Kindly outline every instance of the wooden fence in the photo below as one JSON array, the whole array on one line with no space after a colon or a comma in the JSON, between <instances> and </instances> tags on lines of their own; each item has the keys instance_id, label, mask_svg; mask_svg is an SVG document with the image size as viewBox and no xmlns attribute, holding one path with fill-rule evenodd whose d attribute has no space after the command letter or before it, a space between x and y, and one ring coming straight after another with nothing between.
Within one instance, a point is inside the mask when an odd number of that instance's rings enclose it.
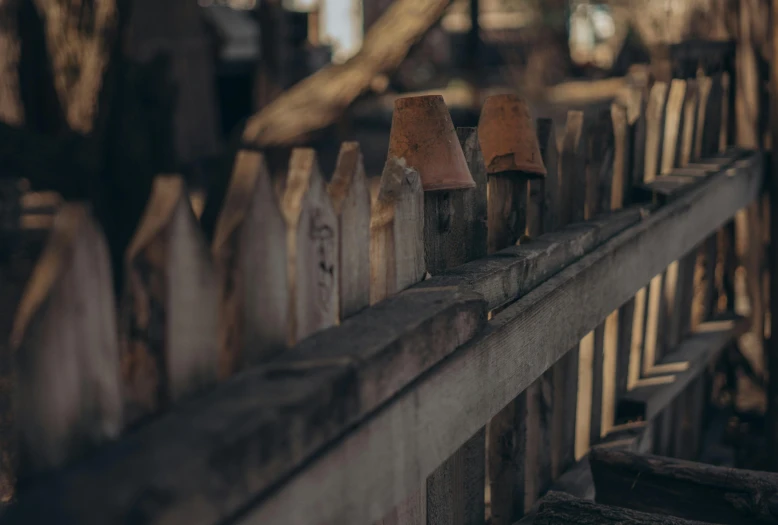
<instances>
[{"instance_id":1,"label":"wooden fence","mask_svg":"<svg viewBox=\"0 0 778 525\"><path fill-rule=\"evenodd\" d=\"M417 169L393 157L375 185L365 176L358 144L343 144L332 180L326 183L311 149L294 150L285 177L272 177L261 152L241 149L211 245L205 240L180 177L158 176L145 214L125 257L126 287L116 304L106 244L86 205L60 204L45 236L31 226L23 238L45 244L15 309L8 347L2 354L2 485L6 501L1 523L122 523L212 525L223 523L515 523L548 488L571 487L591 445L603 442L692 459L698 454L711 365L746 324L733 314L731 229L722 227L760 195L764 167L759 153L729 148L731 73L710 70L668 82L634 83L610 107L570 111L562 127L542 118L535 123L547 177L530 181L518 174L488 173L475 127L455 130L475 188L424 193ZM20 217L29 223L40 210L28 202ZM3 300L17 301L8 285Z\"/></svg>"}]
</instances>

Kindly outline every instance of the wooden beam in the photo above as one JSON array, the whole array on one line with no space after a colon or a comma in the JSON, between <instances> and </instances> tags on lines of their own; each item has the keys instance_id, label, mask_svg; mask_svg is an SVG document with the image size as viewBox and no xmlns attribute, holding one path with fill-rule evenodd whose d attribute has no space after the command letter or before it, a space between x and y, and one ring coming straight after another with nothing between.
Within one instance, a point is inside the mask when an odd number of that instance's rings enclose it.
<instances>
[{"instance_id":1,"label":"wooden beam","mask_svg":"<svg viewBox=\"0 0 778 525\"><path fill-rule=\"evenodd\" d=\"M181 407L79 465L31 489L4 516L8 523L71 516L80 524L119 522L137 512L144 512L148 523L158 523L167 517L186 515L193 525L233 516L240 508L244 519L257 523L298 522L336 523L377 521L404 499L406 487L418 485L503 407L526 388L652 276L703 239L757 195L761 182L761 159L755 155L714 176L698 188L615 237L525 294L492 320L478 337L456 352L452 351L476 332L485 310L477 297L446 288L435 277L349 319L341 325L312 336L285 355L286 363L236 376L208 396ZM167 504L149 511L142 494L165 493ZM597 300L581 310L579 298L597 289ZM382 405L378 411L355 427L356 423ZM287 478L295 468L303 468L293 477ZM349 430L338 442L331 441Z\"/></svg>"},{"instance_id":2,"label":"wooden beam","mask_svg":"<svg viewBox=\"0 0 778 525\"><path fill-rule=\"evenodd\" d=\"M638 525L705 525L700 522L694 522L669 516L639 512L612 506L602 505L587 501L578 499L562 493L552 492L545 497L532 521L533 525L566 525L572 523L583 525L614 525L626 523Z\"/></svg>"},{"instance_id":3,"label":"wooden beam","mask_svg":"<svg viewBox=\"0 0 778 525\"><path fill-rule=\"evenodd\" d=\"M645 456L623 451L599 449L591 453L590 462L596 489L596 499L598 503L616 505L643 512L659 512L685 519L737 525L778 523L775 509L778 504L778 474L720 467L655 456Z\"/></svg>"}]
</instances>

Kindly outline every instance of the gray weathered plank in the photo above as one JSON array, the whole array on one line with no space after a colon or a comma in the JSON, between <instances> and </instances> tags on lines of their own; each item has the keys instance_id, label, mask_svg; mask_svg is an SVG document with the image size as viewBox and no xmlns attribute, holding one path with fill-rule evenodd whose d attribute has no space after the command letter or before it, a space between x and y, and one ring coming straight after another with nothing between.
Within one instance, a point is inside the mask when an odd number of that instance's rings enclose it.
<instances>
[{"instance_id":1,"label":"gray weathered plank","mask_svg":"<svg viewBox=\"0 0 778 525\"><path fill-rule=\"evenodd\" d=\"M644 456L622 451L598 449L591 454L590 461L596 487L597 501L606 504L613 504L643 512L660 512L681 518L695 520L706 520L717 523L736 525L778 523L774 510L778 485L778 474L720 467L654 456Z\"/></svg>"},{"instance_id":2,"label":"gray weathered plank","mask_svg":"<svg viewBox=\"0 0 778 525\"><path fill-rule=\"evenodd\" d=\"M425 258L428 272L433 276L445 270L485 256L487 249L487 176L476 128L458 128L457 134L476 188L445 192L425 192L424 226ZM429 476L426 486L426 523L430 525L447 524L477 525L483 521L485 510L485 429L482 428Z\"/></svg>"},{"instance_id":3,"label":"gray weathered plank","mask_svg":"<svg viewBox=\"0 0 778 525\"><path fill-rule=\"evenodd\" d=\"M342 143L333 177L327 187L337 219L339 234L338 257L339 285L339 318L344 319L350 317L369 305L370 295L370 260L369 256L370 236L370 221L371 205L368 185L361 152L357 142Z\"/></svg>"},{"instance_id":4,"label":"gray weathered plank","mask_svg":"<svg viewBox=\"0 0 778 525\"><path fill-rule=\"evenodd\" d=\"M548 494L543 500L533 519L533 525L566 525L572 523L579 525L620 525L626 523L638 525L705 525L705 522L693 521L686 520L660 514L652 514L630 510L614 506L607 506L588 501L575 498L562 493L553 492Z\"/></svg>"},{"instance_id":5,"label":"gray weathered plank","mask_svg":"<svg viewBox=\"0 0 778 525\"><path fill-rule=\"evenodd\" d=\"M286 348L289 326L289 292L287 270L286 227L263 155L253 151L243 150L238 152L222 209L217 219L211 250L219 286L219 378L226 378L246 366L266 360Z\"/></svg>"}]
</instances>

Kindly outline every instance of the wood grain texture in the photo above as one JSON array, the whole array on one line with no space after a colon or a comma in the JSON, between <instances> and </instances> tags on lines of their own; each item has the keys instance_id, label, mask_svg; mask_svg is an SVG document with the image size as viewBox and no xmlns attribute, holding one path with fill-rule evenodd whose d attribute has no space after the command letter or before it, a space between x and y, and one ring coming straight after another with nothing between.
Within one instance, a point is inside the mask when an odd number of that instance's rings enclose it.
<instances>
[{"instance_id":1,"label":"wood grain texture","mask_svg":"<svg viewBox=\"0 0 778 525\"><path fill-rule=\"evenodd\" d=\"M776 523L775 508L778 495L778 476L772 473L726 468L655 456L644 456L622 451L610 450L597 450L592 453L590 461L597 492L597 502L616 505L644 512L659 512L690 520L700 520L726 524Z\"/></svg>"},{"instance_id":2,"label":"wood grain texture","mask_svg":"<svg viewBox=\"0 0 778 525\"><path fill-rule=\"evenodd\" d=\"M424 227L425 256L428 274L435 275L442 271L486 256L487 246L486 224L487 218L487 176L476 128L459 128L457 132L471 175L476 184L475 188L449 192L425 192ZM485 429L482 428L429 476L426 486L426 522L431 525L453 523L465 525L482 523L485 512Z\"/></svg>"},{"instance_id":3,"label":"wood grain texture","mask_svg":"<svg viewBox=\"0 0 778 525\"><path fill-rule=\"evenodd\" d=\"M427 374L408 373L415 387L394 391L393 398L371 416L339 417L354 397L340 394L328 397L321 392L341 392L348 384L324 377L317 382L291 374L271 374L285 394L297 396L297 423L261 423L261 413L290 418L296 411L280 410L264 384L252 373L241 374L196 403L183 406L88 461L33 489L4 518L10 523L28 523L31 516L44 516L62 523L67 515L79 523L120 522L133 512L143 512L148 523L159 523L167 516L187 516L194 525L233 515L241 507L241 523L265 523L290 521L327 523L372 522L382 518L404 498L408 487L422 485L430 473L467 441L486 421L531 384L583 336L632 295L639 286L693 244L700 241L757 194L762 174L759 158L749 157L730 171L712 176L697 188L617 236L538 286L493 319L479 337L441 361L428 362ZM419 311L427 313L432 306L411 307L403 301L425 298L435 305L433 277L422 286L399 295L301 343L315 355L322 349L347 342L356 348L396 348L383 355L403 355L401 348L414 348L419 352L448 340L454 348L462 342L447 339L457 331L448 325L434 332L419 324ZM288 429L297 428L312 417L321 433L306 435L307 445L291 441ZM287 453L259 454L258 428L264 428ZM388 324L384 307L409 317L418 330ZM595 289L599 298L587 309L580 309L580 297ZM149 496L166 493L165 505L145 507ZM370 344L355 335L386 338ZM221 452L235 461L209 461ZM300 386L291 389L287 382L298 377ZM235 436L233 440L215 441L213 436ZM310 458L294 477L285 477ZM433 334L435 342L422 338L420 334ZM311 458L326 442L332 445ZM218 467L221 475L204 474ZM272 485L278 488L258 499ZM136 494L150 494L140 501ZM264 402L265 412L255 408ZM336 443L330 441L346 431ZM568 323L558 324L561 315Z\"/></svg>"},{"instance_id":4,"label":"wood grain texture","mask_svg":"<svg viewBox=\"0 0 778 525\"><path fill-rule=\"evenodd\" d=\"M552 371L552 384L554 412L552 417L551 436L552 478L555 478L575 463L576 443L576 418L570 416L577 413L579 362L579 351L577 347L566 353ZM569 111L560 150L559 175L562 208L558 210L560 225L566 225L572 220L583 220L585 205L585 185L586 179L584 114L579 111Z\"/></svg>"},{"instance_id":5,"label":"wood grain texture","mask_svg":"<svg viewBox=\"0 0 778 525\"><path fill-rule=\"evenodd\" d=\"M217 220L212 247L212 252L219 285L219 372L222 380L248 365L266 360L286 348L289 325L289 294L287 270L287 236L286 227L263 155L254 151L243 150L238 152L223 208Z\"/></svg>"},{"instance_id":6,"label":"wood grain texture","mask_svg":"<svg viewBox=\"0 0 778 525\"><path fill-rule=\"evenodd\" d=\"M341 319L348 318L369 305L370 281L370 217L371 207L369 190L361 151L357 142L348 142L341 146L334 174L327 188L337 217L339 230L338 265L340 290L339 295L339 315Z\"/></svg>"},{"instance_id":7,"label":"wood grain texture","mask_svg":"<svg viewBox=\"0 0 778 525\"><path fill-rule=\"evenodd\" d=\"M320 330L326 329L338 322L339 293L340 289L338 263L339 232L337 219L313 150L300 148L292 151L281 206L287 229L287 272L289 292L289 332L287 341L291 345Z\"/></svg>"},{"instance_id":8,"label":"wood grain texture","mask_svg":"<svg viewBox=\"0 0 778 525\"><path fill-rule=\"evenodd\" d=\"M45 248L33 271L17 309L10 338L10 349L13 354L13 373L3 380L12 382L13 413L8 415L15 424L18 440L18 467L21 476L49 469L78 458L101 442L116 437L122 427L122 405L119 376L119 354L115 302L107 244L85 205L67 204L57 214ZM17 451L3 450L4 455Z\"/></svg>"},{"instance_id":9,"label":"wood grain texture","mask_svg":"<svg viewBox=\"0 0 778 525\"><path fill-rule=\"evenodd\" d=\"M150 199L137 230L126 252L126 284L121 314L122 374L127 422L131 422L165 407L184 396L196 392L213 383L216 377L218 357L217 306L218 291L209 252L190 205L183 181L179 176L160 176L155 180Z\"/></svg>"},{"instance_id":10,"label":"wood grain texture","mask_svg":"<svg viewBox=\"0 0 778 525\"><path fill-rule=\"evenodd\" d=\"M371 217L371 236L370 253L371 275L370 302L373 304L422 280L424 273L424 222L423 217L424 197L418 172L406 167L402 159L390 158L384 167L377 196L372 206Z\"/></svg>"},{"instance_id":11,"label":"wood grain texture","mask_svg":"<svg viewBox=\"0 0 778 525\"><path fill-rule=\"evenodd\" d=\"M704 522L686 520L660 514L654 514L639 512L618 507L596 504L592 502L578 499L562 493L552 492L545 497L532 521L533 525L560 525L572 523L580 525L614 525L627 523L639 525L705 525Z\"/></svg>"}]
</instances>

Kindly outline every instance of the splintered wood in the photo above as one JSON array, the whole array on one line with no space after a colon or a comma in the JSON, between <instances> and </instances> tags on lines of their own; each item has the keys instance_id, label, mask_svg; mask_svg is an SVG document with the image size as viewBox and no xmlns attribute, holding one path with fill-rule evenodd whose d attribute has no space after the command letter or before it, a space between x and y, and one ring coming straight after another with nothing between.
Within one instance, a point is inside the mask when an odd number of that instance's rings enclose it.
<instances>
[{"instance_id":1,"label":"splintered wood","mask_svg":"<svg viewBox=\"0 0 778 525\"><path fill-rule=\"evenodd\" d=\"M117 435L122 425L122 405L119 387L119 351L110 263L105 241L86 208L76 204L67 204L57 214L49 239L28 283L16 313L10 340L14 357L13 376L2 380L13 382L14 414L3 414L15 421L18 437L20 473L28 474L58 466L81 455L92 446Z\"/></svg>"},{"instance_id":2,"label":"splintered wood","mask_svg":"<svg viewBox=\"0 0 778 525\"><path fill-rule=\"evenodd\" d=\"M262 154L244 149L238 153L224 205L216 225L212 249L219 286L219 372L223 379L247 365L259 362L278 353L286 347L290 320L287 264L286 225L274 193L270 175Z\"/></svg>"},{"instance_id":3,"label":"splintered wood","mask_svg":"<svg viewBox=\"0 0 778 525\"><path fill-rule=\"evenodd\" d=\"M164 408L187 394L200 390L215 381L217 368L217 286L206 244L191 208L183 180L177 176L160 176L154 182L150 200L126 255L127 279L122 309L122 374L127 416L130 422Z\"/></svg>"}]
</instances>

